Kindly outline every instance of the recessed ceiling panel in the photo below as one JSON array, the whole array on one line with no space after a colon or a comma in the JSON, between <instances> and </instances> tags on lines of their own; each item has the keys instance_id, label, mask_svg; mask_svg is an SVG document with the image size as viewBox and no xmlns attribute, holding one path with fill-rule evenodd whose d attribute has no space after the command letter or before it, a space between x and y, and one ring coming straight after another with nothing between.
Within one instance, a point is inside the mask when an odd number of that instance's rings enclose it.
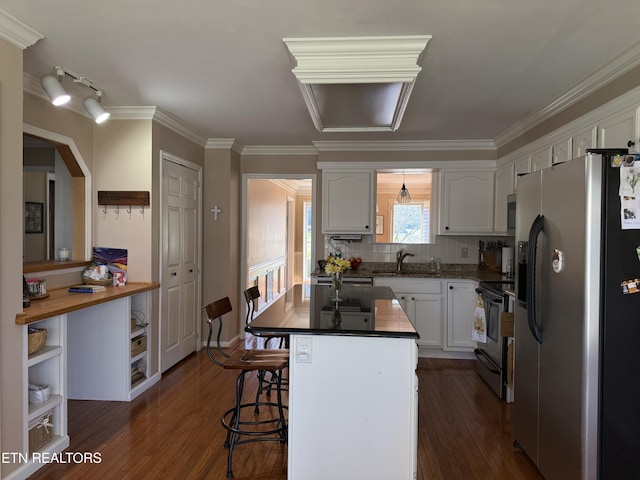
<instances>
[{"instance_id":1,"label":"recessed ceiling panel","mask_svg":"<svg viewBox=\"0 0 640 480\"><path fill-rule=\"evenodd\" d=\"M402 83L380 83L378 84L315 84L310 86L318 112L325 129L350 128L383 128L391 130L396 110L402 91Z\"/></svg>"}]
</instances>

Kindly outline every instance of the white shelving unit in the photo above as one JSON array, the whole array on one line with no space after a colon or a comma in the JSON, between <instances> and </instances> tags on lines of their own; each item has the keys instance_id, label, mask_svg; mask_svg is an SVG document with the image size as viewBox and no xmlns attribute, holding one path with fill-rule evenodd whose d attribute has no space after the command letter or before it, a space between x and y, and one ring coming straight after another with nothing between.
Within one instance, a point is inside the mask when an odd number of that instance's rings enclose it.
<instances>
[{"instance_id":1,"label":"white shelving unit","mask_svg":"<svg viewBox=\"0 0 640 480\"><path fill-rule=\"evenodd\" d=\"M69 446L69 438L67 430L66 377L66 315L58 315L32 324L29 326L47 329L47 339L44 347L31 355L27 355L28 333L28 328L24 329L23 385L25 389L24 402L23 428L26 433L23 444L23 453L29 455L34 452L29 452L29 424L37 421L45 414L51 412L52 416L51 421L53 431L51 440L36 451L54 453L61 452ZM47 385L51 393L49 399L42 403L29 403L28 385L30 384ZM23 473L28 475L36 471L41 465L30 462L24 466Z\"/></svg>"},{"instance_id":2,"label":"white shelving unit","mask_svg":"<svg viewBox=\"0 0 640 480\"><path fill-rule=\"evenodd\" d=\"M145 292L68 313L68 350L69 398L83 400L105 400L130 401L150 386L148 348L132 357L132 340L141 335L149 336L149 294ZM131 324L132 312L139 322L148 325L132 328ZM132 376L132 366L141 371L142 376L134 382Z\"/></svg>"}]
</instances>

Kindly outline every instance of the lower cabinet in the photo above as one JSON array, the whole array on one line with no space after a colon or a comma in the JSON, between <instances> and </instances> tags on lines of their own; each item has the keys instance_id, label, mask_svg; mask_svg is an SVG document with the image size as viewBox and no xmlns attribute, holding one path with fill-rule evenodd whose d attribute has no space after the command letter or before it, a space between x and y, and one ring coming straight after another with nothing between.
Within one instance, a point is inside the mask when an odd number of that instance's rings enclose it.
<instances>
[{"instance_id":1,"label":"lower cabinet","mask_svg":"<svg viewBox=\"0 0 640 480\"><path fill-rule=\"evenodd\" d=\"M403 309L414 325L420 336L417 342L422 356L442 356L456 358L466 358L476 346L471 337L476 300L477 281L457 279L447 280L435 279L379 277L374 280L376 286L387 286L391 288Z\"/></svg>"},{"instance_id":2,"label":"lower cabinet","mask_svg":"<svg viewBox=\"0 0 640 480\"><path fill-rule=\"evenodd\" d=\"M417 345L425 347L443 347L442 321L443 313L443 298L441 294L429 294L398 292L394 292L405 312L414 325L420 337L417 341Z\"/></svg>"},{"instance_id":3,"label":"lower cabinet","mask_svg":"<svg viewBox=\"0 0 640 480\"><path fill-rule=\"evenodd\" d=\"M477 282L469 280L457 280L455 281L446 281L447 301L447 337L445 350L467 351L471 352L476 344L471 338L471 334L473 326L473 318L476 305L476 301L477 295L475 291L477 287Z\"/></svg>"}]
</instances>

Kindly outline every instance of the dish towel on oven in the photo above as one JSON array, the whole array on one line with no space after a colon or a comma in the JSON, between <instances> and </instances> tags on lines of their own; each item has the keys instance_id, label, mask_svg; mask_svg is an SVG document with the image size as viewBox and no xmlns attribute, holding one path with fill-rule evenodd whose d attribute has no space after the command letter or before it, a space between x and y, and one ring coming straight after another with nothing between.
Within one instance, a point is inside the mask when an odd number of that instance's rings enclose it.
<instances>
[{"instance_id":1,"label":"dish towel on oven","mask_svg":"<svg viewBox=\"0 0 640 480\"><path fill-rule=\"evenodd\" d=\"M472 335L472 340L477 342L486 343L486 322L485 311L483 301L480 295L478 295L476 307L474 313Z\"/></svg>"}]
</instances>

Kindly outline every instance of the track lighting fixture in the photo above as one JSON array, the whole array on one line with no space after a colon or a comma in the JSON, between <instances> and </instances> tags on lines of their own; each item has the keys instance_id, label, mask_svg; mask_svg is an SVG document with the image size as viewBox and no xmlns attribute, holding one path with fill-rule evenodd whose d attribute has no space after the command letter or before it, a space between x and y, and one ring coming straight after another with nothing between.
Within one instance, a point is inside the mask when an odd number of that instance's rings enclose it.
<instances>
[{"instance_id":1,"label":"track lighting fixture","mask_svg":"<svg viewBox=\"0 0 640 480\"><path fill-rule=\"evenodd\" d=\"M405 177L403 173L403 183L397 197L397 202L402 204L403 203L409 203L411 200L411 196L408 189L406 188L405 183Z\"/></svg>"},{"instance_id":2,"label":"track lighting fixture","mask_svg":"<svg viewBox=\"0 0 640 480\"><path fill-rule=\"evenodd\" d=\"M67 103L71 98L64 89L61 84L62 79L64 76L64 70L60 68L56 67L57 78L52 75L47 75L43 77L41 82L44 90L51 100L53 105L59 106Z\"/></svg>"},{"instance_id":3,"label":"track lighting fixture","mask_svg":"<svg viewBox=\"0 0 640 480\"><path fill-rule=\"evenodd\" d=\"M100 103L102 92L97 89L96 94L98 99L97 100L92 97L87 97L83 102L83 104L88 113L89 113L97 124L99 124L105 121L110 117L110 113L105 110Z\"/></svg>"},{"instance_id":4,"label":"track lighting fixture","mask_svg":"<svg viewBox=\"0 0 640 480\"><path fill-rule=\"evenodd\" d=\"M61 66L54 66L57 78L52 75L48 75L42 78L42 86L54 105L58 106L67 103L71 98L66 92L62 86L62 79L66 76L72 77L73 83L79 83L91 89L95 92L97 98L89 97L85 98L83 102L84 107L96 123L100 124L109 118L110 114L103 107L100 103L103 95L103 91L95 85L92 81L73 72Z\"/></svg>"}]
</instances>

